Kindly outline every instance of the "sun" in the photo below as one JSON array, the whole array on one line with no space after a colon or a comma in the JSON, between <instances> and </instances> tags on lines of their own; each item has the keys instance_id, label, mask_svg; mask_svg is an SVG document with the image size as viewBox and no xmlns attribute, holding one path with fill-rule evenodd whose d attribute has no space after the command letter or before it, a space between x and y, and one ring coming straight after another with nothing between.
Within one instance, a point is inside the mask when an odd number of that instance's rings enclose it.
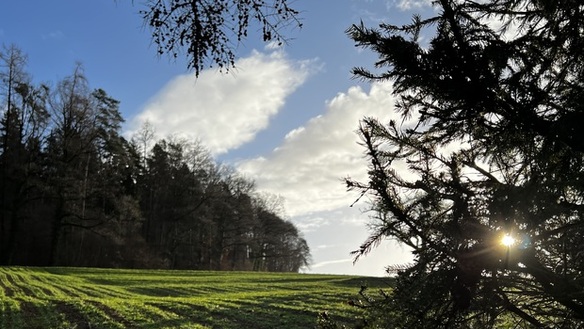
<instances>
[{"instance_id":1,"label":"sun","mask_svg":"<svg viewBox=\"0 0 584 329\"><path fill-rule=\"evenodd\" d=\"M507 234L505 235L504 235L501 241L502 244L508 247L512 245L516 242L515 238L508 234Z\"/></svg>"}]
</instances>

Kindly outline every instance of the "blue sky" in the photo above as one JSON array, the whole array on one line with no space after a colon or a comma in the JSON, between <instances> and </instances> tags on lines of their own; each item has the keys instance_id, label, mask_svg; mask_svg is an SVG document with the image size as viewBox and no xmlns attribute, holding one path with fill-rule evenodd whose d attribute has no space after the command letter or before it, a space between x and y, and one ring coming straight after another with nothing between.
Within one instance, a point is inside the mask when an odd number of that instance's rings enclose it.
<instances>
[{"instance_id":1,"label":"blue sky","mask_svg":"<svg viewBox=\"0 0 584 329\"><path fill-rule=\"evenodd\" d=\"M344 32L349 26L362 20L370 26L382 21L398 24L410 21L412 12L429 11L428 0L298 0L290 2L301 12L304 28L287 31L292 40L284 47L276 48L253 39L245 40L238 50L237 68L228 75L218 73L215 69L205 70L197 81L187 69L184 59L171 60L166 57L158 57L147 27L143 27L138 11L142 8L140 0L31 0L6 2L0 11L0 44L15 44L28 55L28 69L36 82L55 82L72 73L77 61L82 63L92 88L101 88L121 102L120 109L126 121L124 132L128 137L147 120L152 123L161 138L171 134L200 139L221 163L230 164L256 181L258 190L283 196L287 215L302 231L311 247L314 263L309 271L316 273L383 275L385 266L410 261L407 251L391 242L385 243L353 266L350 251L357 249L367 236L368 214L361 213L365 203L349 207L358 196L346 192L341 179L347 176L366 179L366 163L355 131L362 116L373 116L389 120L392 116L391 84L369 84L352 78L350 71L353 66L371 67L376 57L372 53L356 48Z\"/></svg>"}]
</instances>

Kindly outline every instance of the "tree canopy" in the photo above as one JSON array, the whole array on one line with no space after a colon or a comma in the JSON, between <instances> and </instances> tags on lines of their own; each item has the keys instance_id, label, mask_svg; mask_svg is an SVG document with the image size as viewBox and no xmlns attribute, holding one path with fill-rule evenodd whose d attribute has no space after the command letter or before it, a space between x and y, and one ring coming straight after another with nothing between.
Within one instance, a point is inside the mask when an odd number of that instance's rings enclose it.
<instances>
[{"instance_id":1,"label":"tree canopy","mask_svg":"<svg viewBox=\"0 0 584 329\"><path fill-rule=\"evenodd\" d=\"M404 119L384 122L376 118L364 118L358 131L370 163L368 181L345 180L349 189L358 191L371 200L372 234L355 253L357 257L365 254L386 238L395 239L413 250L414 263L389 267L397 274L395 288L389 293L366 299L373 315L368 319L371 326L410 328L512 328L523 327L576 328L584 325L584 144L580 126L584 120L584 5L579 1L500 0L482 1L439 0L432 2L435 10L432 17L414 16L412 23L400 27L386 23L371 28L357 23L346 31L357 45L375 51L380 56L373 69L354 68L355 75L369 81L393 81L395 108Z\"/></svg>"},{"instance_id":2,"label":"tree canopy","mask_svg":"<svg viewBox=\"0 0 584 329\"><path fill-rule=\"evenodd\" d=\"M17 46L0 49L0 265L16 265L39 266L45 265L227 270L243 270L296 272L310 262L310 249L298 229L279 212L276 204L271 204L255 190L253 181L245 178L229 167L216 164L208 151L200 142L170 138L156 140L151 126L145 125L130 141L121 134L121 125L124 120L119 111L119 102L101 89L91 89L80 64L76 66L72 74L57 82L54 87L33 84L26 70L27 58Z\"/></svg>"}]
</instances>

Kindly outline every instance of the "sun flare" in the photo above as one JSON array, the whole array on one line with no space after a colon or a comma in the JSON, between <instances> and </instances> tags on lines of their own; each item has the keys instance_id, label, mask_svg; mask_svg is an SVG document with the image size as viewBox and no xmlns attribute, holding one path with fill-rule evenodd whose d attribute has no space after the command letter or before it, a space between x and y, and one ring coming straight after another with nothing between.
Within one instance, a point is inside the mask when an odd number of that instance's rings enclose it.
<instances>
[{"instance_id":1,"label":"sun flare","mask_svg":"<svg viewBox=\"0 0 584 329\"><path fill-rule=\"evenodd\" d=\"M501 243L504 245L508 247L512 245L516 242L515 238L514 238L508 234L507 234L502 238Z\"/></svg>"}]
</instances>

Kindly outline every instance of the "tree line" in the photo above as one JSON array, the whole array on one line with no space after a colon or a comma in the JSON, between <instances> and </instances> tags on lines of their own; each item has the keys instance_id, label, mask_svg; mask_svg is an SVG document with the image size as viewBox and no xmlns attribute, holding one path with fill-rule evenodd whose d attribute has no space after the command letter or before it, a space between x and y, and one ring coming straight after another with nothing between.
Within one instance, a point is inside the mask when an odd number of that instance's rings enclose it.
<instances>
[{"instance_id":1,"label":"tree line","mask_svg":"<svg viewBox=\"0 0 584 329\"><path fill-rule=\"evenodd\" d=\"M171 138L156 140L152 128L146 124L130 140L121 135L121 126L124 120L119 110L119 102L101 89L91 89L79 63L72 74L54 84L34 84L26 69L27 57L17 46L11 45L0 52L0 265L40 265L227 270L281 271L295 272L310 262L310 249L298 229L279 212L277 198L260 194L255 190L254 183L231 168L216 163L207 149L200 142Z\"/></svg>"}]
</instances>

